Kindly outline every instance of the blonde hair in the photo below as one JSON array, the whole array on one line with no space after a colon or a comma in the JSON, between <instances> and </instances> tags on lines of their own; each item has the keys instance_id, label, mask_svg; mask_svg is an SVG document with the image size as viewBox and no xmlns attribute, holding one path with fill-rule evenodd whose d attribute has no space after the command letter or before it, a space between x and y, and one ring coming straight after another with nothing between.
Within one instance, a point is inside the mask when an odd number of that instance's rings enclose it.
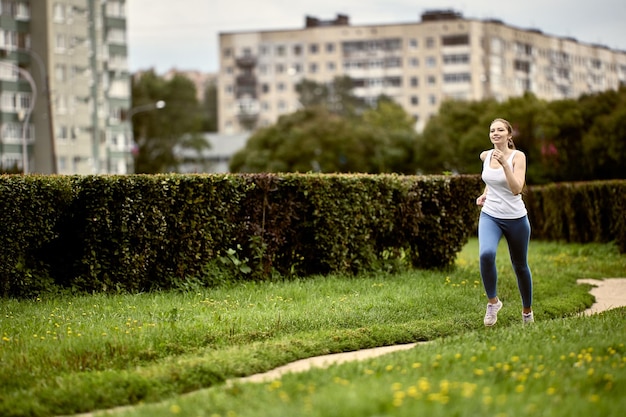
<instances>
[{"instance_id":1,"label":"blonde hair","mask_svg":"<svg viewBox=\"0 0 626 417\"><path fill-rule=\"evenodd\" d=\"M513 139L513 130L512 126L509 121L506 120L502 118L496 118L490 123L492 124L496 122L500 122L504 124L511 137L508 138L507 145L509 149L516 149Z\"/></svg>"}]
</instances>

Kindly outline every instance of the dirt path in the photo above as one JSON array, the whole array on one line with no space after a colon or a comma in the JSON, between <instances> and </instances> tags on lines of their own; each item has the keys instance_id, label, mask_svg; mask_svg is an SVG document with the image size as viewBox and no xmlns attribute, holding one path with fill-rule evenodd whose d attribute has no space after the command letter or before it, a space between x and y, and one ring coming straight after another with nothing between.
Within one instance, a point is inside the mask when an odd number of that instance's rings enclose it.
<instances>
[{"instance_id":1,"label":"dirt path","mask_svg":"<svg viewBox=\"0 0 626 417\"><path fill-rule=\"evenodd\" d=\"M596 302L588 309L582 313L586 315L594 314L614 308L626 306L626 278L609 278L604 280L588 279L580 279L576 282L579 284L590 284L594 286L589 292L596 297Z\"/></svg>"}]
</instances>

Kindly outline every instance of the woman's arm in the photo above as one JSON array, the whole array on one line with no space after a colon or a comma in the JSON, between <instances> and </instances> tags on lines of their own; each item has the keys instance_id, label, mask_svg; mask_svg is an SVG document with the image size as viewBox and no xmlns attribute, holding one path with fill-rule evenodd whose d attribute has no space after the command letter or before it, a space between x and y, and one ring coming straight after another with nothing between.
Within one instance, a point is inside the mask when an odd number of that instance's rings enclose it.
<instances>
[{"instance_id":1,"label":"woman's arm","mask_svg":"<svg viewBox=\"0 0 626 417\"><path fill-rule=\"evenodd\" d=\"M477 205L482 207L484 204L486 200L487 190L487 186L485 186L484 192L476 199L476 203Z\"/></svg>"},{"instance_id":2,"label":"woman's arm","mask_svg":"<svg viewBox=\"0 0 626 417\"><path fill-rule=\"evenodd\" d=\"M522 193L525 182L526 162L526 158L524 153L520 151L517 151L513 158L512 163L513 169L503 160L498 159L503 168L508 185L514 195L517 195Z\"/></svg>"}]
</instances>

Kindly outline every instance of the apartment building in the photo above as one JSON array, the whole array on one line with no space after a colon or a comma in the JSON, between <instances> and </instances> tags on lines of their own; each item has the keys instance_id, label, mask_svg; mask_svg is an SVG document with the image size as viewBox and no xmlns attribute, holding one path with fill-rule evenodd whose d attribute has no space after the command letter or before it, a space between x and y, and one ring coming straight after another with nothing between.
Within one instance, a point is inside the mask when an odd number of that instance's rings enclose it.
<instances>
[{"instance_id":1,"label":"apartment building","mask_svg":"<svg viewBox=\"0 0 626 417\"><path fill-rule=\"evenodd\" d=\"M235 133L273 124L280 115L295 111L299 106L295 85L304 78L326 84L338 76L348 75L354 82L356 95L373 104L381 93L394 98L416 120L416 129L420 131L445 99L474 100L493 98L500 100L530 92L543 99L556 100L617 88L626 81L626 52L573 39L545 34L539 30L518 28L493 19L482 20L465 18L453 10L423 12L421 21L397 24L352 26L345 14L327 22L307 15L304 28L292 30L252 31L220 34L219 111L219 132Z\"/></svg>"},{"instance_id":2,"label":"apartment building","mask_svg":"<svg viewBox=\"0 0 626 417\"><path fill-rule=\"evenodd\" d=\"M3 52L0 58L0 137L1 141L0 154L3 168L14 165L28 173L88 174L133 172L132 135L129 121L123 118L131 105L130 78L127 62L125 0L1 0L0 5L0 48Z\"/></svg>"}]
</instances>

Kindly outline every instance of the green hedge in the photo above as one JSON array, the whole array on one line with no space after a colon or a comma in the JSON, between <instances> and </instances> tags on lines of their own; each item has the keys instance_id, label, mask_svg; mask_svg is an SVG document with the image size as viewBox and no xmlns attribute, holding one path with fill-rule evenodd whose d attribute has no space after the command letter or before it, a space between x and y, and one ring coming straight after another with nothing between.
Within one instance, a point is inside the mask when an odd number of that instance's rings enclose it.
<instances>
[{"instance_id":1,"label":"green hedge","mask_svg":"<svg viewBox=\"0 0 626 417\"><path fill-rule=\"evenodd\" d=\"M303 276L332 273L355 273L406 266L422 268L447 267L475 229L477 210L473 201L482 188L478 176L428 176L300 174L184 175L148 176L0 176L0 237L4 244L0 257L0 290L3 296L31 296L50 287L92 292L109 291L142 291L179 286L192 279L200 279L215 267L231 268L245 279L266 279L274 274Z\"/></svg>"},{"instance_id":2,"label":"green hedge","mask_svg":"<svg viewBox=\"0 0 626 417\"><path fill-rule=\"evenodd\" d=\"M611 181L602 181L571 183L558 183L542 186L529 187L525 197L533 230L533 238L549 240L562 240L568 242L586 243L595 242L615 242L621 253L626 253L626 180L613 180Z\"/></svg>"}]
</instances>

